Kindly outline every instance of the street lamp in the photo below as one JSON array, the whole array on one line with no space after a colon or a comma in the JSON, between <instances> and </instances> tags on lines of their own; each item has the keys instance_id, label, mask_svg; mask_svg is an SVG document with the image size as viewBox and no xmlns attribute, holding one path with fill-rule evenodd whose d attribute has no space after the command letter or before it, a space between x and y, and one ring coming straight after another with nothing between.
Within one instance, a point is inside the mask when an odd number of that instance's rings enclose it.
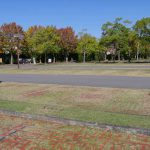
<instances>
[{"instance_id":1,"label":"street lamp","mask_svg":"<svg viewBox=\"0 0 150 150\"><path fill-rule=\"evenodd\" d=\"M17 51L17 60L18 70L20 68L19 63L19 57L20 55L19 50L17 46L16 45L14 49Z\"/></svg>"},{"instance_id":2,"label":"street lamp","mask_svg":"<svg viewBox=\"0 0 150 150\"><path fill-rule=\"evenodd\" d=\"M14 34L14 36L13 36L17 41L16 40L17 44L15 47L16 52L17 50L17 58L18 70L20 67L19 61L20 51L20 42L19 44L20 40L22 40L24 38L23 35L19 34Z\"/></svg>"}]
</instances>

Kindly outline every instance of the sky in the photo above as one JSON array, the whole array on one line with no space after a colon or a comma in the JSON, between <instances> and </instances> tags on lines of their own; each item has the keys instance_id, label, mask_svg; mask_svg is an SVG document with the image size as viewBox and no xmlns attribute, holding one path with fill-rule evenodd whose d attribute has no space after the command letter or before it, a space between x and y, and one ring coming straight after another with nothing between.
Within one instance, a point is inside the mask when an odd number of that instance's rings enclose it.
<instances>
[{"instance_id":1,"label":"sky","mask_svg":"<svg viewBox=\"0 0 150 150\"><path fill-rule=\"evenodd\" d=\"M101 26L108 21L114 21L115 18L120 17L126 20L130 20L134 24L138 20L144 17L150 17L150 0L0 0L0 25L6 23L15 22L20 25L26 30L33 25L42 25L44 26L49 25L53 25L58 28L62 28L67 26L71 26L75 30L76 34L81 31L86 29L88 33L94 36L99 37L101 36Z\"/></svg>"}]
</instances>

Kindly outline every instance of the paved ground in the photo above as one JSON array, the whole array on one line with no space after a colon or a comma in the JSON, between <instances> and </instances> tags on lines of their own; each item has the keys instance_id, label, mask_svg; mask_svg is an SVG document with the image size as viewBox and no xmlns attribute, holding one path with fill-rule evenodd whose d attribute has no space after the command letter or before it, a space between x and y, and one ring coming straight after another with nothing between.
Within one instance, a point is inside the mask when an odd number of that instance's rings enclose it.
<instances>
[{"instance_id":1,"label":"paved ground","mask_svg":"<svg viewBox=\"0 0 150 150\"><path fill-rule=\"evenodd\" d=\"M0 81L7 82L15 82L30 83L49 84L56 84L67 85L84 86L101 87L105 87L124 88L129 88L146 89L150 89L150 77L137 77L119 76L103 76L85 75L46 75L28 74L0 74Z\"/></svg>"}]
</instances>

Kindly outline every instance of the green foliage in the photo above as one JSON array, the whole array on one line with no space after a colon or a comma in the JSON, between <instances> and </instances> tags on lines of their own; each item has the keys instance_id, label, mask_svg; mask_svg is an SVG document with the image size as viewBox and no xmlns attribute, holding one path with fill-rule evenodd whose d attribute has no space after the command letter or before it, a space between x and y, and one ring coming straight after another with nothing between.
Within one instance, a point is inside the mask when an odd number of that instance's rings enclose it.
<instances>
[{"instance_id":1,"label":"green foliage","mask_svg":"<svg viewBox=\"0 0 150 150\"><path fill-rule=\"evenodd\" d=\"M142 53L145 54L147 56L149 53L150 55L150 18L144 18L142 19L137 21L133 28L134 28L134 29L137 34L138 38L140 42L140 47L141 45L140 49L141 55Z\"/></svg>"},{"instance_id":2,"label":"green foliage","mask_svg":"<svg viewBox=\"0 0 150 150\"><path fill-rule=\"evenodd\" d=\"M96 52L98 48L98 43L97 39L89 34L85 33L87 34L83 34L80 38L78 42L77 50L79 54L81 54L86 55L84 54L89 55Z\"/></svg>"},{"instance_id":3,"label":"green foliage","mask_svg":"<svg viewBox=\"0 0 150 150\"><path fill-rule=\"evenodd\" d=\"M134 28L140 38L144 38L148 40L150 40L150 18L144 18L142 19L137 21L135 25L134 24Z\"/></svg>"},{"instance_id":4,"label":"green foliage","mask_svg":"<svg viewBox=\"0 0 150 150\"><path fill-rule=\"evenodd\" d=\"M36 58L38 56L43 56L43 54L49 54L55 58L56 55L61 61L65 57L67 62L69 57L76 57L76 60L81 60L82 55L85 63L85 57L89 59L86 60L92 60L96 58L98 60L105 59L107 55L105 54L109 54L110 58L111 59L115 60L136 58L138 61L138 58L150 58L150 18L148 17L137 21L133 27L130 26L131 22L128 20L124 20L121 18L117 18L112 22L107 22L102 25L102 35L99 41L96 37L89 35L91 34L86 33L86 29L79 33L79 36L76 35L72 27L69 27L57 29L55 27L51 26L44 27L35 25L30 27L25 33L22 28L22 27L14 23L3 24L0 28L0 49L7 53L9 52L11 55L11 59L16 53L15 48L18 44L23 55ZM17 40L14 37L16 34L23 35L25 39L21 40ZM93 56L97 56L94 58Z\"/></svg>"},{"instance_id":5,"label":"green foliage","mask_svg":"<svg viewBox=\"0 0 150 150\"><path fill-rule=\"evenodd\" d=\"M83 53L83 51L87 51L85 52L89 54L93 52L94 52L97 46L97 43L96 38L88 34L85 34L82 36L81 37L79 40L78 47L77 48L79 53Z\"/></svg>"},{"instance_id":6,"label":"green foliage","mask_svg":"<svg viewBox=\"0 0 150 150\"><path fill-rule=\"evenodd\" d=\"M42 28L40 29L34 34L33 39L33 44L37 52L40 54L47 52L57 53L59 50L58 41L59 43L59 37L58 35L55 27L45 27L47 28Z\"/></svg>"},{"instance_id":7,"label":"green foliage","mask_svg":"<svg viewBox=\"0 0 150 150\"><path fill-rule=\"evenodd\" d=\"M120 61L120 52L125 52L126 54L129 50L129 43L128 38L130 37L128 37L131 30L124 25L130 23L130 21L126 20L122 22L124 23L120 22L122 21L122 18L116 18L114 22L108 22L102 26L102 32L103 30L102 35L101 42L99 43L105 47L106 51L110 51L111 54L115 56L116 56L117 52L118 54L118 58Z\"/></svg>"},{"instance_id":8,"label":"green foliage","mask_svg":"<svg viewBox=\"0 0 150 150\"><path fill-rule=\"evenodd\" d=\"M36 51L35 47L34 38L33 38L37 31L45 27L39 26L33 26L29 27L29 28L25 33L25 40L26 40L30 55L35 56L36 55Z\"/></svg>"}]
</instances>

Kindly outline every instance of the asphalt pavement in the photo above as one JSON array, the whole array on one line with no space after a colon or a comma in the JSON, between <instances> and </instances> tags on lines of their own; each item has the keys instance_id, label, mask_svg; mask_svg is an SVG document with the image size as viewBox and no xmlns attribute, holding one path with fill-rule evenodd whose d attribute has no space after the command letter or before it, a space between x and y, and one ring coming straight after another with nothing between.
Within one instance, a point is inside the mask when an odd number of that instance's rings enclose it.
<instances>
[{"instance_id":1,"label":"asphalt pavement","mask_svg":"<svg viewBox=\"0 0 150 150\"><path fill-rule=\"evenodd\" d=\"M5 82L14 82L29 83L48 84L56 84L65 85L82 86L101 87L124 88L128 88L143 89L150 89L150 77L138 77L120 76L105 76L87 75L49 75L31 74L0 74L0 81Z\"/></svg>"}]
</instances>

